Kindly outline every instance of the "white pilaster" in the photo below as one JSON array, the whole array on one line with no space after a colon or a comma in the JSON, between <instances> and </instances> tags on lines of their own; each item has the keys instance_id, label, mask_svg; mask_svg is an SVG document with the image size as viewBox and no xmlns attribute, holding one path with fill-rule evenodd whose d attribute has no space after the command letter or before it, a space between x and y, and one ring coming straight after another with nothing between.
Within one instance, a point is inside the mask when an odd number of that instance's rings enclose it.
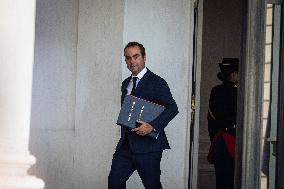
<instances>
[{"instance_id":1,"label":"white pilaster","mask_svg":"<svg viewBox=\"0 0 284 189\"><path fill-rule=\"evenodd\" d=\"M28 168L35 163L35 158L29 154L28 148L29 138L30 117L31 103L32 75L34 48L35 8L35 0L1 0L0 3L0 189L40 189L44 187L43 181L33 176L29 176L27 173Z\"/></svg>"}]
</instances>

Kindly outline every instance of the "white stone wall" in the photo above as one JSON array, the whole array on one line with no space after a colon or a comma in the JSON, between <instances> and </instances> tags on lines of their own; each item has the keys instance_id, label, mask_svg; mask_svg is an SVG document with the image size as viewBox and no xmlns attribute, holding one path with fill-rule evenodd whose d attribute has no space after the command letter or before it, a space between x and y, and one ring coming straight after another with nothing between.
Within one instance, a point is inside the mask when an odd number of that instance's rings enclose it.
<instances>
[{"instance_id":1,"label":"white stone wall","mask_svg":"<svg viewBox=\"0 0 284 189\"><path fill-rule=\"evenodd\" d=\"M120 128L115 123L119 112L120 104L121 65L120 61L122 45L123 13L123 4L122 0L109 1L91 0L80 1L78 31L78 45L76 97L76 140L76 150L75 161L76 159L75 169L77 173L75 185L74 189L79 189L84 188L88 189L99 188L107 188L107 179L115 146L120 135Z\"/></svg>"},{"instance_id":2,"label":"white stone wall","mask_svg":"<svg viewBox=\"0 0 284 189\"><path fill-rule=\"evenodd\" d=\"M120 135L119 127L115 124L120 105L120 85L122 80L130 74L127 70L123 58L123 48L126 43L133 40L138 41L144 44L147 52L147 66L154 72L166 79L177 102L180 112L166 129L172 149L164 152L162 162L162 183L165 189L182 188L187 188L188 144L188 114L190 110L191 72L191 42L192 38L190 17L192 8L189 0L172 1L168 0L146 1L130 0L103 1L97 0L38 0L36 14L35 58L34 73L31 124L30 151L37 157L37 162L29 172L35 173L45 181L47 189L100 189L107 188L107 177L110 167L113 152ZM129 189L143 188L137 174L132 176L128 183Z\"/></svg>"},{"instance_id":3,"label":"white stone wall","mask_svg":"<svg viewBox=\"0 0 284 189\"><path fill-rule=\"evenodd\" d=\"M30 150L37 158L37 163L30 171L41 177L46 183L46 189L71 189L96 188L100 189L107 188L107 177L115 145L119 136L119 128L115 124L116 118L120 105L121 59L123 16L123 1L96 1L42 0L37 2L36 32L35 43L35 57L31 130L30 145Z\"/></svg>"},{"instance_id":4,"label":"white stone wall","mask_svg":"<svg viewBox=\"0 0 284 189\"><path fill-rule=\"evenodd\" d=\"M46 189L73 188L76 171L74 171L75 153L76 155L75 126L76 89L77 67L77 34L78 2L75 0L62 0L58 1L54 0L38 0L36 6L35 50L34 74L33 83L32 108L31 117L30 151L37 157L37 162L30 171L35 173L45 181Z\"/></svg>"}]
</instances>

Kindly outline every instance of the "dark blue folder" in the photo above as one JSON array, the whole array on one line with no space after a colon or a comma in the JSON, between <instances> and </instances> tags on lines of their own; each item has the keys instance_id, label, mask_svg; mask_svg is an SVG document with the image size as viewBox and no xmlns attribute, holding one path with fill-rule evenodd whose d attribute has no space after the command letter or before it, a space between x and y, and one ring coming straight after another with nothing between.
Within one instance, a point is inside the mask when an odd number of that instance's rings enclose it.
<instances>
[{"instance_id":1,"label":"dark blue folder","mask_svg":"<svg viewBox=\"0 0 284 189\"><path fill-rule=\"evenodd\" d=\"M149 123L152 121L164 111L165 107L137 97L130 95L126 95L123 102L118 118L117 123L117 125L123 126L131 129L137 127L137 121L141 120L142 121ZM159 135L159 133L155 131L152 131L151 133L146 136L148 136L157 139Z\"/></svg>"}]
</instances>

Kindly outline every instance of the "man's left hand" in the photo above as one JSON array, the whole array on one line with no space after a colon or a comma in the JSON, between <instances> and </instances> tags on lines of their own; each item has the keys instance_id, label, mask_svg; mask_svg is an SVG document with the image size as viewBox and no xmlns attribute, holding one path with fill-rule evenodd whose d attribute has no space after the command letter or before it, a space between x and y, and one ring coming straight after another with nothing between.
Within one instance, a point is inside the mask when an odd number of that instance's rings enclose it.
<instances>
[{"instance_id":1,"label":"man's left hand","mask_svg":"<svg viewBox=\"0 0 284 189\"><path fill-rule=\"evenodd\" d=\"M144 136L152 132L154 128L148 123L143 121L136 121L141 124L140 125L140 126L131 130L131 131L135 132L139 135Z\"/></svg>"}]
</instances>

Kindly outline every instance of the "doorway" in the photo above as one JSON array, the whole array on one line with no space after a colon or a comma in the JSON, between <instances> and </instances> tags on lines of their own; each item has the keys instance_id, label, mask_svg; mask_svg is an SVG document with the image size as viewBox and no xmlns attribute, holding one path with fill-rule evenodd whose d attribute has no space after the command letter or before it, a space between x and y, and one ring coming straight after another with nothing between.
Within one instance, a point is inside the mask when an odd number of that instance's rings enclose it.
<instances>
[{"instance_id":1,"label":"doorway","mask_svg":"<svg viewBox=\"0 0 284 189\"><path fill-rule=\"evenodd\" d=\"M240 57L241 35L241 24L242 6L241 1L235 0L229 1L221 0L219 1L203 1L203 12L202 35L201 66L200 95L200 104L199 127L199 135L198 141L199 145L198 158L198 169L197 188L202 189L215 188L215 182L214 165L207 163L207 154L209 149L210 143L207 124L207 116L209 97L211 88L222 82L217 77L219 70L218 63L221 62L223 57L229 57L238 58Z\"/></svg>"}]
</instances>

